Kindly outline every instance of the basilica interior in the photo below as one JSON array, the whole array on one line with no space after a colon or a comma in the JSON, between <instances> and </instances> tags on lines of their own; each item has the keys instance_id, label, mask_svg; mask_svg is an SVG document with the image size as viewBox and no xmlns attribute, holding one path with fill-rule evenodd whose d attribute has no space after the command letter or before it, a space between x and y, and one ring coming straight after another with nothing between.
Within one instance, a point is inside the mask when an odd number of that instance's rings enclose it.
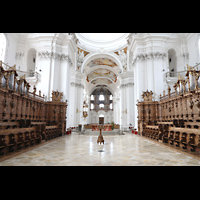
<instances>
[{"instance_id":1,"label":"basilica interior","mask_svg":"<svg viewBox=\"0 0 200 200\"><path fill-rule=\"evenodd\" d=\"M200 165L200 106L199 102L200 86L200 33L195 33L0 33L0 165L149 165Z\"/></svg>"}]
</instances>

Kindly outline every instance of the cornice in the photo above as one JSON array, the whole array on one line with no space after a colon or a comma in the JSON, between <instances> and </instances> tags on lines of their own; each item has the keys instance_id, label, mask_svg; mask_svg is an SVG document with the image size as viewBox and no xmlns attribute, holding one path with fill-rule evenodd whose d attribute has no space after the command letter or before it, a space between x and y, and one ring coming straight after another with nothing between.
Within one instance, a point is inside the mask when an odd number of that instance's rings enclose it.
<instances>
[{"instance_id":1,"label":"cornice","mask_svg":"<svg viewBox=\"0 0 200 200\"><path fill-rule=\"evenodd\" d=\"M41 59L50 59L52 58L56 60L57 59L61 61L68 61L71 66L73 64L69 56L64 54L61 54L53 52L44 51L40 51L39 53L38 51L38 57Z\"/></svg>"},{"instance_id":2,"label":"cornice","mask_svg":"<svg viewBox=\"0 0 200 200\"><path fill-rule=\"evenodd\" d=\"M127 82L129 83L121 84L120 87L121 88L131 87L135 85L134 84L133 82Z\"/></svg>"},{"instance_id":3,"label":"cornice","mask_svg":"<svg viewBox=\"0 0 200 200\"><path fill-rule=\"evenodd\" d=\"M147 54L142 54L142 53L138 55L133 59L132 63L133 67L137 61L144 61L152 59L163 59L168 55L164 52L151 52Z\"/></svg>"}]
</instances>

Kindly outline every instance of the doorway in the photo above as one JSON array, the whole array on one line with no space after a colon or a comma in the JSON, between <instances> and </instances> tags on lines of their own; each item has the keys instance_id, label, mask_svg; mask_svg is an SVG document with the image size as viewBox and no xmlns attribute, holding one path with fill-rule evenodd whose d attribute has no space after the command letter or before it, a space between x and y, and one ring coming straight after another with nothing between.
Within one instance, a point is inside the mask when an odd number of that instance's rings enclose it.
<instances>
[{"instance_id":1,"label":"doorway","mask_svg":"<svg viewBox=\"0 0 200 200\"><path fill-rule=\"evenodd\" d=\"M99 124L104 124L104 117L99 117Z\"/></svg>"},{"instance_id":2,"label":"doorway","mask_svg":"<svg viewBox=\"0 0 200 200\"><path fill-rule=\"evenodd\" d=\"M35 68L36 58L36 50L33 48L32 48L28 50L27 59L27 68L29 73L29 77L34 77Z\"/></svg>"},{"instance_id":3,"label":"doorway","mask_svg":"<svg viewBox=\"0 0 200 200\"><path fill-rule=\"evenodd\" d=\"M99 124L104 124L104 116L105 115L101 114L99 116Z\"/></svg>"}]
</instances>

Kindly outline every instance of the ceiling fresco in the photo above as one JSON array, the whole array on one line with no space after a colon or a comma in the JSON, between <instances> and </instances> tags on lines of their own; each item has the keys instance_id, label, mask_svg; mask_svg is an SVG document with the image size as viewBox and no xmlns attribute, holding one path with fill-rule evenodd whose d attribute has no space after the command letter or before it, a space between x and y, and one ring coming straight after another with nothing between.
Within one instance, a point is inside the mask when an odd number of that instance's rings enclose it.
<instances>
[{"instance_id":1,"label":"ceiling fresco","mask_svg":"<svg viewBox=\"0 0 200 200\"><path fill-rule=\"evenodd\" d=\"M89 67L93 67L97 65L106 65L112 67L114 67L118 65L113 61L109 59L105 58L98 58L96 59L95 59L89 62L88 65Z\"/></svg>"},{"instance_id":2,"label":"ceiling fresco","mask_svg":"<svg viewBox=\"0 0 200 200\"><path fill-rule=\"evenodd\" d=\"M101 68L99 68L91 72L87 75L87 79L86 77L87 82L89 82L93 79L97 77L102 77L111 79L114 83L115 82L117 81L117 75L111 71L107 69Z\"/></svg>"}]
</instances>

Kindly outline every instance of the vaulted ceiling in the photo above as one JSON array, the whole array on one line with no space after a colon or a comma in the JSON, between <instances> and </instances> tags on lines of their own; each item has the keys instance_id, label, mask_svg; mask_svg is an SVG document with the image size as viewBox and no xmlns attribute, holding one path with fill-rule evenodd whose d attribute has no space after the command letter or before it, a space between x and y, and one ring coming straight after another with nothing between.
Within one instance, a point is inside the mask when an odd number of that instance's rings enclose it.
<instances>
[{"instance_id":1,"label":"vaulted ceiling","mask_svg":"<svg viewBox=\"0 0 200 200\"><path fill-rule=\"evenodd\" d=\"M118 50L126 49L127 45L127 40L130 33L77 33L75 34L78 39L78 48L79 52L83 52L85 58L90 54L95 53L96 56L88 62L84 69L84 73L86 76L86 82L88 86L94 90L97 86L108 87L114 91L117 87L119 83L118 79L119 73L122 71L118 65L112 57L107 57L102 54L111 53L118 57Z\"/></svg>"},{"instance_id":2,"label":"vaulted ceiling","mask_svg":"<svg viewBox=\"0 0 200 200\"><path fill-rule=\"evenodd\" d=\"M76 37L78 38L79 42L79 47L85 50L87 50L91 52L106 51L106 52L111 51L115 51L124 48L127 44L127 39L130 33L76 33Z\"/></svg>"}]
</instances>

